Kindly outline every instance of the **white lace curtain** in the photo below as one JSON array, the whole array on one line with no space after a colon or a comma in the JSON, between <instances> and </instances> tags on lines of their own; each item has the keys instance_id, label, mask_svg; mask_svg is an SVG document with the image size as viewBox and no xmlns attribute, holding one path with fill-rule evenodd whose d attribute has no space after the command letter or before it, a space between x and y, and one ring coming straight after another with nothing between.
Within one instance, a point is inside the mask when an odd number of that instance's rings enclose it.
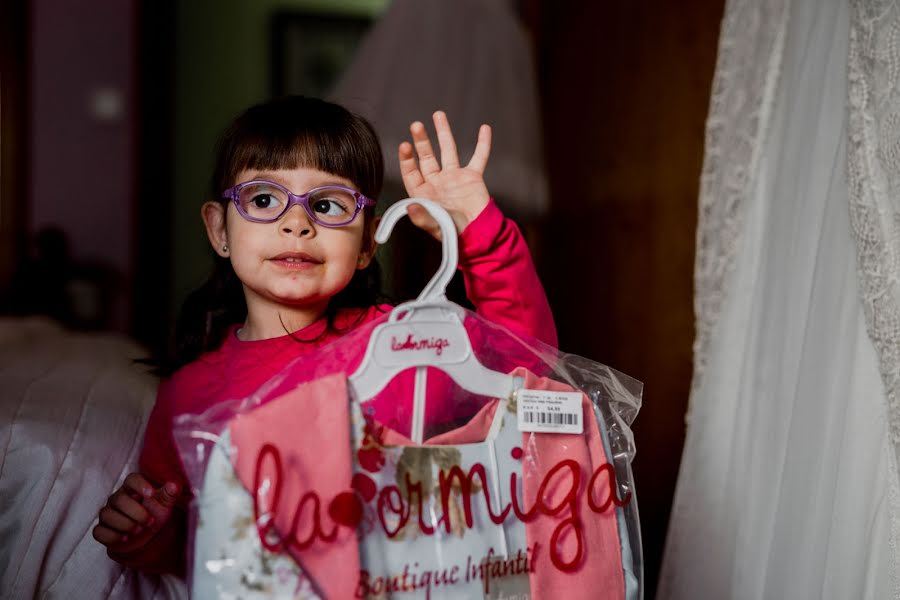
<instances>
[{"instance_id":1,"label":"white lace curtain","mask_svg":"<svg viewBox=\"0 0 900 600\"><path fill-rule=\"evenodd\" d=\"M891 437L896 451L900 456L900 280L900 142L900 4L895 0L856 0L853 4L853 23L850 31L849 76L849 122L848 172L851 222L857 246L859 280L868 331L878 353L880 367L886 390Z\"/></svg>"},{"instance_id":2,"label":"white lace curtain","mask_svg":"<svg viewBox=\"0 0 900 600\"><path fill-rule=\"evenodd\" d=\"M658 598L898 598L898 480L896 452L900 438L900 268L900 99L900 8L897 1L731 0L727 3L707 128L706 157L701 188L696 275L697 342L688 429L658 593Z\"/></svg>"}]
</instances>

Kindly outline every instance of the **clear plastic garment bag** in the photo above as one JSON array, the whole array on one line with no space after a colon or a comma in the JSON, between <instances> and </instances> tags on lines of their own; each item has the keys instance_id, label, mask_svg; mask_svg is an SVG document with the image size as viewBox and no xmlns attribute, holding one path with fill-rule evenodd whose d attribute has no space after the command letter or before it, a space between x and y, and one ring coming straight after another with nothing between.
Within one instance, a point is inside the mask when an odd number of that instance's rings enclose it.
<instances>
[{"instance_id":1,"label":"clear plastic garment bag","mask_svg":"<svg viewBox=\"0 0 900 600\"><path fill-rule=\"evenodd\" d=\"M640 406L641 383L607 367L518 336L446 300L445 287L457 266L456 230L447 212L425 199L409 199L390 207L375 236L383 244L410 202L422 203L442 225L443 262L438 272L415 301L402 304L380 319L355 329L321 350L320 356L300 358L252 396L219 406L205 414L178 417L174 434L194 491L191 586L196 597L421 598L640 598L642 567L636 496L630 466L635 451L629 426Z\"/></svg>"}]
</instances>

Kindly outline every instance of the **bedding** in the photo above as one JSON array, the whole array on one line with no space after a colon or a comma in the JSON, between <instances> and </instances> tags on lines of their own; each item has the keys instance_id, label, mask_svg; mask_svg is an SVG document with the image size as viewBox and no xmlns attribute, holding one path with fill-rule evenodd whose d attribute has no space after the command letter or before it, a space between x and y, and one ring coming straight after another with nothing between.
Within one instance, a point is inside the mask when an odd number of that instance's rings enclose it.
<instances>
[{"instance_id":1,"label":"bedding","mask_svg":"<svg viewBox=\"0 0 900 600\"><path fill-rule=\"evenodd\" d=\"M70 333L48 319L32 318L0 318L0 524L0 598L106 598L173 599L187 598L186 585L177 577L145 574L118 564L108 557L105 548L91 536L101 505L136 466L146 421L155 398L157 379L133 362L147 353L130 339L114 334Z\"/></svg>"}]
</instances>

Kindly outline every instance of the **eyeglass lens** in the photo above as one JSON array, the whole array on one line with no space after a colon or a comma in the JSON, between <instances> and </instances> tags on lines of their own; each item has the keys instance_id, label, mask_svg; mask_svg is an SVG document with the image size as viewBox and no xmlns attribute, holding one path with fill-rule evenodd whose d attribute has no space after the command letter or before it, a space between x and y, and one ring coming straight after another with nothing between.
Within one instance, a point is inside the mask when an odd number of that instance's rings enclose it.
<instances>
[{"instance_id":1,"label":"eyeglass lens","mask_svg":"<svg viewBox=\"0 0 900 600\"><path fill-rule=\"evenodd\" d=\"M309 212L314 220L325 225L337 225L349 223L356 214L356 199L353 194L343 189L326 187L316 191L308 197ZM243 212L251 218L263 221L274 221L281 217L288 205L289 198L286 191L270 185L260 183L246 186L240 190L239 202Z\"/></svg>"}]
</instances>

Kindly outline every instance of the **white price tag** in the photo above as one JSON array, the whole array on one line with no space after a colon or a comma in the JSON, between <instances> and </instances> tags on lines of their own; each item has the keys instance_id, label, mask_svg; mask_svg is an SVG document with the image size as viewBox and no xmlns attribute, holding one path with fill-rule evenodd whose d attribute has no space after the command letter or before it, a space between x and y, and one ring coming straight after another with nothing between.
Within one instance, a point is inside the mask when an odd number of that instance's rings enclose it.
<instances>
[{"instance_id":1,"label":"white price tag","mask_svg":"<svg viewBox=\"0 0 900 600\"><path fill-rule=\"evenodd\" d=\"M582 394L578 392L566 392L542 390L533 390L521 389L517 393L518 430L524 432L582 434L583 430Z\"/></svg>"}]
</instances>

